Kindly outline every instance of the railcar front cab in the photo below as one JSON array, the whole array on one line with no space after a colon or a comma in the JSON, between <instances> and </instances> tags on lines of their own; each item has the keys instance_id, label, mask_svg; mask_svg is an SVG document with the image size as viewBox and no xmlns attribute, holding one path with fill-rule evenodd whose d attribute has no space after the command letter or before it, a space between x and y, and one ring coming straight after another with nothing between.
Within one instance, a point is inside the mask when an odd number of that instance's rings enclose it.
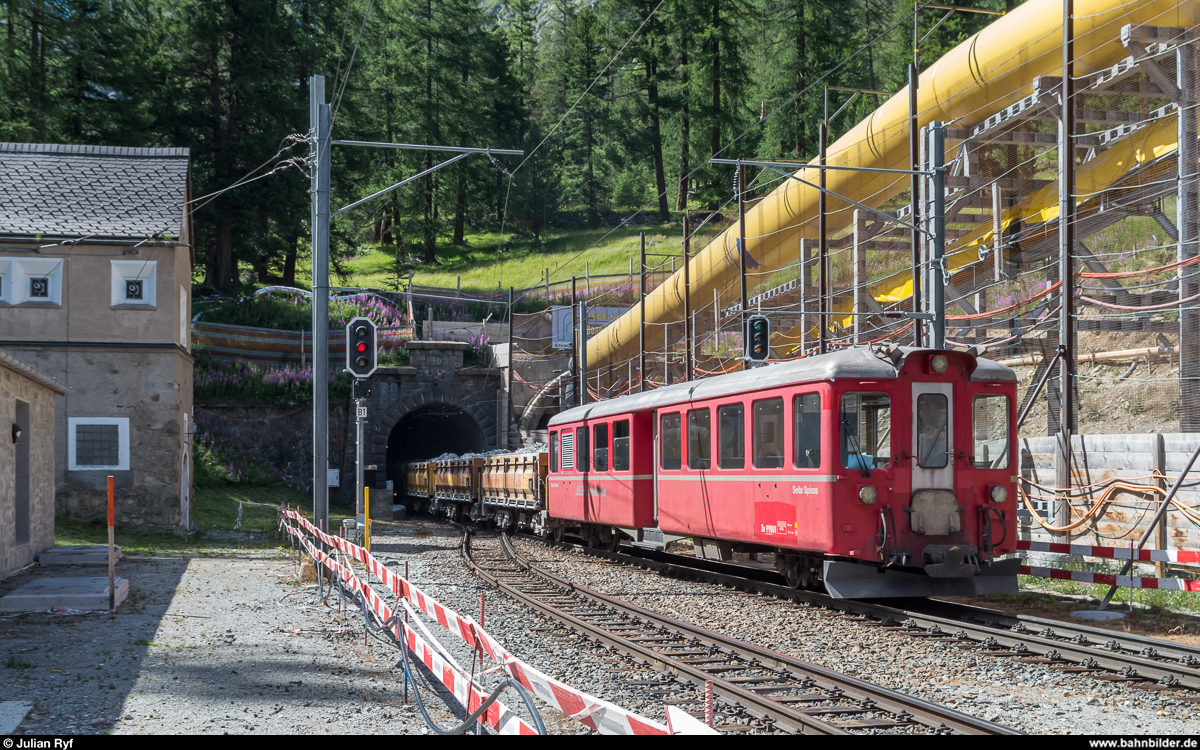
<instances>
[{"instance_id":1,"label":"railcar front cab","mask_svg":"<svg viewBox=\"0 0 1200 750\"><path fill-rule=\"evenodd\" d=\"M826 588L835 596L849 598L1016 593L1019 560L995 560L996 555L1014 551L1016 525L1015 450L1015 378L1010 369L962 352L898 349L887 351L898 370L896 380L834 382L834 394L838 411L836 432L840 447L839 485L842 489L838 524L877 529L874 553L881 566L864 566L862 550L842 551L857 560L826 558L823 571Z\"/></svg>"}]
</instances>

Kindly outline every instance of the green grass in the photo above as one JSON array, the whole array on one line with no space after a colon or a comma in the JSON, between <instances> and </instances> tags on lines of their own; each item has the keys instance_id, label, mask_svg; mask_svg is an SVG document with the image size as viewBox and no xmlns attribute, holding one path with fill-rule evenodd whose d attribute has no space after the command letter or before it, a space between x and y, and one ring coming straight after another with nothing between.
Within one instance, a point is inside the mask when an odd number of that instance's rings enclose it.
<instances>
[{"instance_id":1,"label":"green grass","mask_svg":"<svg viewBox=\"0 0 1200 750\"><path fill-rule=\"evenodd\" d=\"M1182 611L1200 613L1200 597L1194 592L1134 588L1133 594L1134 607L1143 606L1149 608L1151 614L1158 612ZM1098 603L1107 595L1110 586L1101 584L1087 584L1078 582L1022 575L1017 577L1021 588L1087 597ZM1129 606L1130 588L1120 588L1114 596L1109 608L1119 611Z\"/></svg>"},{"instance_id":2,"label":"green grass","mask_svg":"<svg viewBox=\"0 0 1200 750\"><path fill-rule=\"evenodd\" d=\"M532 287L544 282L545 270L550 269L551 282L569 280L573 275L582 278L586 275L628 274L632 257L636 274L640 231L647 232L647 253L681 254L682 228L680 220L658 226L610 228L591 230L548 230L543 233L540 247L535 247L531 238L493 231L476 231L466 234L466 247L438 242L436 266L424 266L417 257L407 256L397 265L394 245L362 246L355 257L343 264L346 275L336 279L341 285L397 289L397 283L406 284L410 269L417 285L455 288L461 278L462 289L492 292L512 286L518 289ZM306 257L297 267L297 284L306 288L311 286L311 261ZM692 239L693 252L702 247L720 232L718 227ZM512 243L508 251L500 248L506 241Z\"/></svg>"},{"instance_id":3,"label":"green grass","mask_svg":"<svg viewBox=\"0 0 1200 750\"><path fill-rule=\"evenodd\" d=\"M311 517L312 513L311 496L294 491L284 486L246 486L198 476L193 499L193 520L196 526L196 533L187 538L169 533L153 533L134 531L118 527L115 532L115 541L125 554L198 553L236 548L267 549L286 545L286 539L277 533L277 508L280 503L289 503ZM88 522L57 518L55 525L55 543L59 545L76 544L107 544L107 527L103 520ZM264 503L266 505L243 505L241 531L259 532L245 539L213 539L209 533L233 532L240 502ZM342 520L353 515L350 509L331 505L329 515L331 528L339 528Z\"/></svg>"}]
</instances>

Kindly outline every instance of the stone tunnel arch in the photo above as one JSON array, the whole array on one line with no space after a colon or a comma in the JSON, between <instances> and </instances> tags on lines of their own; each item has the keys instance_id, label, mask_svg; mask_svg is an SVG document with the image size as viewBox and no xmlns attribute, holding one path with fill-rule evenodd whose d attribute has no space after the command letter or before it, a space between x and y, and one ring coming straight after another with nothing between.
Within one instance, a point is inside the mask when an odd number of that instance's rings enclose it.
<instances>
[{"instance_id":1,"label":"stone tunnel arch","mask_svg":"<svg viewBox=\"0 0 1200 750\"><path fill-rule=\"evenodd\" d=\"M409 410L395 422L388 435L386 447L386 459L387 475L398 487L402 486L401 467L406 463L429 459L445 453L468 453L481 452L490 448L485 430L477 418L466 410L451 403L434 402L421 405Z\"/></svg>"}]
</instances>

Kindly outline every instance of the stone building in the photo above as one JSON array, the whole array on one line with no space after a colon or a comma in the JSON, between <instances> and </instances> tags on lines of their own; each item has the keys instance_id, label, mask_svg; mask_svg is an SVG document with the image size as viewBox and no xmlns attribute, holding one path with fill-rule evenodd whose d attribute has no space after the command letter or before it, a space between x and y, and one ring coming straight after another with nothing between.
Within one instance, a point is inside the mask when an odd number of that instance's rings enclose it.
<instances>
[{"instance_id":1,"label":"stone building","mask_svg":"<svg viewBox=\"0 0 1200 750\"><path fill-rule=\"evenodd\" d=\"M54 545L55 470L54 452L55 397L64 393L61 384L0 348L0 576L34 562L36 556Z\"/></svg>"},{"instance_id":2,"label":"stone building","mask_svg":"<svg viewBox=\"0 0 1200 750\"><path fill-rule=\"evenodd\" d=\"M191 222L188 206L190 163L188 150L0 143L0 345L67 386L56 410L54 449L58 512L73 518L98 518L106 512L106 475L115 476L118 526L140 530L181 531L191 529L191 467L192 357L190 352Z\"/></svg>"}]
</instances>

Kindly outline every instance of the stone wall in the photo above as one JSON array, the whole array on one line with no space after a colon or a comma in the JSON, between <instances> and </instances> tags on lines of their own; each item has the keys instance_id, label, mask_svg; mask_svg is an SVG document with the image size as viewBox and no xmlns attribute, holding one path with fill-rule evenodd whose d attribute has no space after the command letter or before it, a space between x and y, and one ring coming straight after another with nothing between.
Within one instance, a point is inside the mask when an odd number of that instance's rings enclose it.
<instances>
[{"instance_id":1,"label":"stone wall","mask_svg":"<svg viewBox=\"0 0 1200 750\"><path fill-rule=\"evenodd\" d=\"M412 410L433 405L442 405L465 413L480 427L487 450L497 447L498 399L504 376L500 369L463 367L463 353L469 345L459 342L408 342L412 365L403 367L380 367L372 377L367 420L364 430L364 463L386 470L388 440L397 424ZM234 452L241 451L278 471L280 480L300 491L311 492L312 440L311 406L284 407L221 402L196 404L196 417L201 426L228 440ZM356 423L352 401L330 406L329 427L329 452L331 467L340 469L340 487L330 489L331 499L345 506L353 502L355 491ZM509 445L520 445L519 433L509 425Z\"/></svg>"},{"instance_id":2,"label":"stone wall","mask_svg":"<svg viewBox=\"0 0 1200 750\"><path fill-rule=\"evenodd\" d=\"M68 387L56 413L54 450L57 493L56 510L59 515L86 521L107 515L107 475L114 476L116 521L119 527L144 531L177 532L191 529L190 509L185 499L190 497L191 456L187 442L188 423L192 410L192 361L189 354L171 345L143 348L89 345L26 347L14 344L7 350ZM126 423L128 464L126 468L72 468L70 462L71 419L116 419Z\"/></svg>"},{"instance_id":3,"label":"stone wall","mask_svg":"<svg viewBox=\"0 0 1200 750\"><path fill-rule=\"evenodd\" d=\"M195 415L198 430L224 441L222 453L263 466L275 474L278 481L300 492L311 493L313 440L312 411L310 405L288 406L246 404L230 402L205 402L196 404ZM353 440L353 422L348 404L331 405L329 416L329 456L338 456L343 452L347 439Z\"/></svg>"},{"instance_id":4,"label":"stone wall","mask_svg":"<svg viewBox=\"0 0 1200 750\"><path fill-rule=\"evenodd\" d=\"M54 545L54 437L55 393L45 386L7 368L0 366L0 575L32 563L36 555ZM18 444L12 440L11 427L17 420L17 401L29 404L29 425L18 440L29 442L29 539L20 545L16 543L16 469Z\"/></svg>"}]
</instances>

